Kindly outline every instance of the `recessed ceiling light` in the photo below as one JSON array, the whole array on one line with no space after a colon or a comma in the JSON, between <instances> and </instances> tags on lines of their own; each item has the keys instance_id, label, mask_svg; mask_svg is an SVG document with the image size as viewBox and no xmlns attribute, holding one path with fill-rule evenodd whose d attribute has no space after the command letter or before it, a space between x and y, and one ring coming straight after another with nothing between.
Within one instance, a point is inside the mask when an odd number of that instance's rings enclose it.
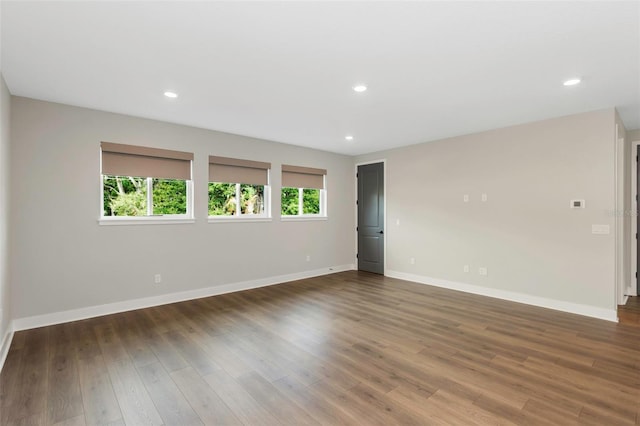
<instances>
[{"instance_id":1,"label":"recessed ceiling light","mask_svg":"<svg viewBox=\"0 0 640 426\"><path fill-rule=\"evenodd\" d=\"M363 92L367 90L367 86L362 84L361 84L354 86L353 89L356 92Z\"/></svg>"},{"instance_id":2,"label":"recessed ceiling light","mask_svg":"<svg viewBox=\"0 0 640 426\"><path fill-rule=\"evenodd\" d=\"M580 78L574 78L572 79L567 80L562 84L565 86L573 86L578 84L582 81L581 80Z\"/></svg>"},{"instance_id":3,"label":"recessed ceiling light","mask_svg":"<svg viewBox=\"0 0 640 426\"><path fill-rule=\"evenodd\" d=\"M178 94L174 92L170 91L165 91L163 95L169 98L177 98L178 96Z\"/></svg>"},{"instance_id":4,"label":"recessed ceiling light","mask_svg":"<svg viewBox=\"0 0 640 426\"><path fill-rule=\"evenodd\" d=\"M354 137L350 135L346 135L348 136L345 136L345 138L347 141L351 141L355 138Z\"/></svg>"}]
</instances>

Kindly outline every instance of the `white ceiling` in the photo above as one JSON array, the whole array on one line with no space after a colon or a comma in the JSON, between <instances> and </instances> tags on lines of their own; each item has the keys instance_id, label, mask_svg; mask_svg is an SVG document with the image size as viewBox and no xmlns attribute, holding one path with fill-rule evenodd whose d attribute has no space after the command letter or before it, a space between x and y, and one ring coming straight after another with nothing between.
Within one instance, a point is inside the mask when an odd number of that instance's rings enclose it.
<instances>
[{"instance_id":1,"label":"white ceiling","mask_svg":"<svg viewBox=\"0 0 640 426\"><path fill-rule=\"evenodd\" d=\"M359 154L531 121L616 106L628 130L640 127L640 2L478 2L188 2L184 1L128 2L55 2L1 1L1 69L11 94L240 134L346 154ZM561 82L576 75L584 81L576 87L564 87ZM359 95L350 89L357 83L366 83L370 90ZM166 89L180 93L174 101L162 96ZM344 141L347 134L355 136L351 142Z\"/></svg>"}]
</instances>

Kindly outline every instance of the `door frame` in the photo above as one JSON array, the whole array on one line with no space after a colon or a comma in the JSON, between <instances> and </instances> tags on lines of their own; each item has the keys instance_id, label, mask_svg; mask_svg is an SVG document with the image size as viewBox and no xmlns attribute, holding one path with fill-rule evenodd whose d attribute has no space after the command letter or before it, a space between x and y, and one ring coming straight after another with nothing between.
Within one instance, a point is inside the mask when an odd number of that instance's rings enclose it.
<instances>
[{"instance_id":1,"label":"door frame","mask_svg":"<svg viewBox=\"0 0 640 426\"><path fill-rule=\"evenodd\" d=\"M383 163L383 190L384 194L383 203L383 209L384 221L383 225L384 229L383 248L383 255L384 259L383 266L383 276L386 276L387 264L387 239L388 241L387 223L387 159L380 159L378 160L373 160L355 163L354 182L355 191L354 196L354 204L356 208L354 212L355 223L354 230L355 241L354 250L354 261L355 269L358 270L358 261L357 257L358 249L358 210L359 206L356 203L358 195L358 180L357 175L359 166L372 164Z\"/></svg>"},{"instance_id":2,"label":"door frame","mask_svg":"<svg viewBox=\"0 0 640 426\"><path fill-rule=\"evenodd\" d=\"M638 266L637 263L637 242L634 235L639 232L637 228L638 216L638 202L635 197L638 191L637 184L637 178L638 170L637 163L635 159L638 154L638 146L640 146L640 141L636 140L637 141L631 141L631 153L630 157L631 167L631 192L630 196L631 200L631 209L630 213L631 221L631 233L630 238L631 244L630 251L631 255L630 264L629 282L627 290L627 294L633 296L638 296L637 287L637 281L635 275Z\"/></svg>"},{"instance_id":3,"label":"door frame","mask_svg":"<svg viewBox=\"0 0 640 426\"><path fill-rule=\"evenodd\" d=\"M615 128L614 151L614 234L614 260L615 268L614 272L615 298L615 307L625 304L627 299L626 269L625 264L624 224L625 220L624 215L624 201L625 195L624 191L625 179L624 171L625 145L625 139L620 136L620 127L617 123Z\"/></svg>"}]
</instances>

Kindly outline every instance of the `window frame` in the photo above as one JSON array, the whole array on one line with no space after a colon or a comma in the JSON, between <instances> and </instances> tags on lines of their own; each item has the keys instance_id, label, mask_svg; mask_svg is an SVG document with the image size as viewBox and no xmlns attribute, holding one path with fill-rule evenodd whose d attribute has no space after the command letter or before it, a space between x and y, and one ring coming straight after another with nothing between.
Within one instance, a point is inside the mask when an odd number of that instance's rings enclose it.
<instances>
[{"instance_id":1,"label":"window frame","mask_svg":"<svg viewBox=\"0 0 640 426\"><path fill-rule=\"evenodd\" d=\"M100 212L99 225L120 225L143 224L168 224L191 223L195 222L193 211L193 180L185 180L186 186L186 206L187 210L185 214L153 214L153 179L161 179L163 178L145 177L145 181L147 193L147 215L143 216L104 216L104 175L100 173Z\"/></svg>"},{"instance_id":2,"label":"window frame","mask_svg":"<svg viewBox=\"0 0 640 426\"><path fill-rule=\"evenodd\" d=\"M268 177L268 183L263 185L264 207L264 213L256 214L250 214L242 213L241 204L241 187L242 183L226 182L207 182L207 207L208 223L228 222L266 222L272 220L271 213L271 194L270 175L270 169L267 169ZM208 188L210 183L220 183L232 185L236 185L236 215L209 215L208 208L209 199ZM259 185L251 185L255 187Z\"/></svg>"},{"instance_id":3,"label":"window frame","mask_svg":"<svg viewBox=\"0 0 640 426\"><path fill-rule=\"evenodd\" d=\"M281 221L294 221L317 220L327 220L328 217L327 212L327 196L326 183L326 175L323 175L323 188L298 188L298 215L286 215L282 213L282 204L280 211ZM303 214L304 206L303 190L305 189L316 189L320 191L319 196L319 213L313 214ZM291 187L281 187L281 191L283 188L293 188ZM282 196L282 190L280 195Z\"/></svg>"},{"instance_id":4,"label":"window frame","mask_svg":"<svg viewBox=\"0 0 640 426\"><path fill-rule=\"evenodd\" d=\"M268 162L229 157L225 157L214 155L209 155L209 172L207 180L207 217L208 223L250 222L266 222L272 220L271 176L272 164ZM209 215L209 186L211 183L231 185L236 185L236 190L235 194L236 202L236 214L232 215ZM264 204L263 213L253 214L243 214L242 211L241 185L258 186L263 186L263 202ZM228 181L234 179L248 179L245 181ZM260 176L262 172L266 172L266 175ZM216 169L221 165L221 169ZM223 178L218 180L215 178Z\"/></svg>"},{"instance_id":5,"label":"window frame","mask_svg":"<svg viewBox=\"0 0 640 426\"><path fill-rule=\"evenodd\" d=\"M190 179L184 179L186 186L186 214L163 214L157 215L153 214L153 179L168 179L166 178L149 176L145 177L141 176L135 176L140 178L144 178L147 191L147 215L143 216L104 216L104 176L116 176L109 174L105 175L103 172L103 149L101 144L98 149L99 155L99 193L100 201L99 205L98 222L99 225L136 225L159 224L180 224L195 223L194 208L193 167L193 159L189 160L189 171ZM163 151L159 149L143 147L130 146L134 148L139 148L143 150L152 150ZM128 145L122 145L124 148ZM184 180L182 179L173 179L176 180Z\"/></svg>"}]
</instances>

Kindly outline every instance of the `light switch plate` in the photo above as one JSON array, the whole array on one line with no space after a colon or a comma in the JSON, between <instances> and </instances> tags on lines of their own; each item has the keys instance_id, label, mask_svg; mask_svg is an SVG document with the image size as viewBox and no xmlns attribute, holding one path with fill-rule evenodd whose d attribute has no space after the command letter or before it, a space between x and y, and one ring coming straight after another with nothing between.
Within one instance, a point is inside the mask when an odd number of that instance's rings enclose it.
<instances>
[{"instance_id":1,"label":"light switch plate","mask_svg":"<svg viewBox=\"0 0 640 426\"><path fill-rule=\"evenodd\" d=\"M596 234L605 235L610 234L610 226L608 225L602 225L592 224L592 234Z\"/></svg>"}]
</instances>

